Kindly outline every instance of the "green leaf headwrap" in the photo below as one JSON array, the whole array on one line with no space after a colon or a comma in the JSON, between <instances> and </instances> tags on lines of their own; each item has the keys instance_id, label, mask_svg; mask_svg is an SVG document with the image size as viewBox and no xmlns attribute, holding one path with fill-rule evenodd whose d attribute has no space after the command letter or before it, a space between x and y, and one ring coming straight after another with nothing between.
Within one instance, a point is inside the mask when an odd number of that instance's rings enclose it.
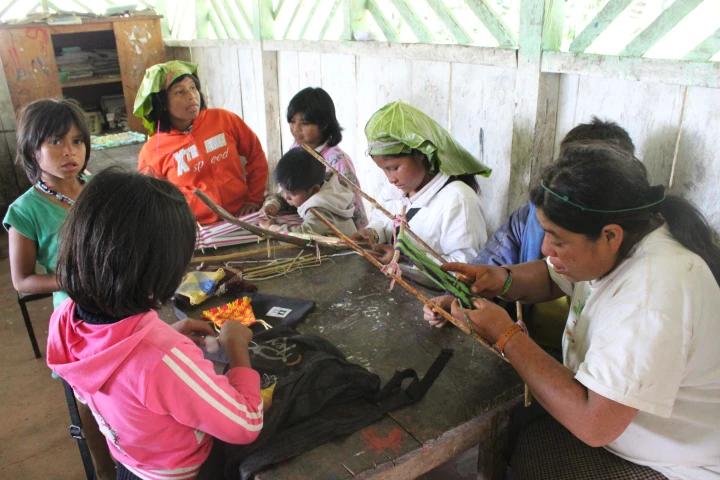
<instances>
[{"instance_id":1,"label":"green leaf headwrap","mask_svg":"<svg viewBox=\"0 0 720 480\"><path fill-rule=\"evenodd\" d=\"M143 81L138 90L135 100L133 114L142 119L144 125L147 129L149 135L154 135L156 127L156 122L152 120L151 114L152 110L152 105L151 94L166 90L169 85L180 76L188 74L197 76L197 64L183 61L174 60L169 62L155 65L147 69Z\"/></svg>"},{"instance_id":2,"label":"green leaf headwrap","mask_svg":"<svg viewBox=\"0 0 720 480\"><path fill-rule=\"evenodd\" d=\"M433 170L449 175L477 174L487 177L491 174L491 169L480 162L451 136L447 131L431 118L417 109L401 101L395 101L378 110L370 119L364 129L369 145L368 155L391 155L403 153L410 154L412 150L416 149L427 156Z\"/></svg>"}]
</instances>

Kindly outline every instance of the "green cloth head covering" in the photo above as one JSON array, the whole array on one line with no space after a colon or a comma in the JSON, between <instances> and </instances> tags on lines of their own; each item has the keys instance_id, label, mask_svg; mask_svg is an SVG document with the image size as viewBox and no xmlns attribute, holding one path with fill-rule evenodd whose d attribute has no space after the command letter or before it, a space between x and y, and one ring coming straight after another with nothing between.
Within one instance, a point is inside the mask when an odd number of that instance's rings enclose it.
<instances>
[{"instance_id":1,"label":"green cloth head covering","mask_svg":"<svg viewBox=\"0 0 720 480\"><path fill-rule=\"evenodd\" d=\"M153 109L152 105L151 94L166 90L169 85L180 76L188 74L197 76L197 64L183 61L174 60L169 62L155 65L147 69L143 80L137 93L134 105L133 114L142 119L144 125L147 129L149 135L153 135L156 127L156 123L150 115Z\"/></svg>"},{"instance_id":2,"label":"green cloth head covering","mask_svg":"<svg viewBox=\"0 0 720 480\"><path fill-rule=\"evenodd\" d=\"M372 115L365 128L365 133L369 144L368 155L379 155L410 154L414 148L426 155L433 171L439 171L448 175L476 174L488 177L491 173L491 169L480 162L451 136L449 132L428 116L417 109L401 101L395 101L383 107Z\"/></svg>"}]
</instances>

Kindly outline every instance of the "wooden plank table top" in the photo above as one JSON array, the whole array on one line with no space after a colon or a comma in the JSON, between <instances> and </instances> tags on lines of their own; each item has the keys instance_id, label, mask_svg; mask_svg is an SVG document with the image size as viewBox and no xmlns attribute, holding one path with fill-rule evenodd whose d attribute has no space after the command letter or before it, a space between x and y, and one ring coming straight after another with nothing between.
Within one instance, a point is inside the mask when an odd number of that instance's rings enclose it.
<instances>
[{"instance_id":1,"label":"wooden plank table top","mask_svg":"<svg viewBox=\"0 0 720 480\"><path fill-rule=\"evenodd\" d=\"M432 328L422 319L422 303L398 286L389 293L389 279L362 258L354 254L334 257L322 266L255 283L261 293L314 300L317 308L296 327L302 332L319 335L331 341L352 361L379 375L383 383L389 380L397 369L413 368L421 378L443 348L454 348L454 355L423 399L416 404L395 410L381 421L353 434L342 437L271 468L258 475L258 480L307 479L414 478L477 444L495 419L518 403L523 391L523 384L510 365L478 345L473 349L471 338L453 327ZM418 286L423 293L431 297L437 295ZM170 311L161 314L172 316Z\"/></svg>"}]
</instances>

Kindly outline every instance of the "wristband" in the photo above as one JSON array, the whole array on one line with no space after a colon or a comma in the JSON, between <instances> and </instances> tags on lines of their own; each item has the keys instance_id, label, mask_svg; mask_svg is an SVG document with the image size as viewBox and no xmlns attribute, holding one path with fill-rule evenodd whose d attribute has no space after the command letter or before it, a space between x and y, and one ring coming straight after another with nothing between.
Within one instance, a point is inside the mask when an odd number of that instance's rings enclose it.
<instances>
[{"instance_id":1,"label":"wristband","mask_svg":"<svg viewBox=\"0 0 720 480\"><path fill-rule=\"evenodd\" d=\"M372 234L374 239L374 243L377 244L379 243L379 235L377 231L373 228L368 228L368 230L370 230Z\"/></svg>"},{"instance_id":2,"label":"wristband","mask_svg":"<svg viewBox=\"0 0 720 480\"><path fill-rule=\"evenodd\" d=\"M504 332L491 347L503 357L505 357L504 350L506 344L512 336L521 331L522 331L522 327L519 324L515 323Z\"/></svg>"},{"instance_id":3,"label":"wristband","mask_svg":"<svg viewBox=\"0 0 720 480\"><path fill-rule=\"evenodd\" d=\"M507 293L511 287L512 283L512 274L511 270L506 267L501 267L508 273L508 277L499 293L495 296L500 297L501 297Z\"/></svg>"}]
</instances>

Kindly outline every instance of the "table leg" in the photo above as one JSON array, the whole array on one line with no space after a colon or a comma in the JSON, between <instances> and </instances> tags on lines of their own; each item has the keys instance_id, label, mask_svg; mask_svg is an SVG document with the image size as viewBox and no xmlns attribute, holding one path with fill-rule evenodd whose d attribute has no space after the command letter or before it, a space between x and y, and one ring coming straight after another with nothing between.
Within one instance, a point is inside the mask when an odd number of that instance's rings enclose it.
<instances>
[{"instance_id":1,"label":"table leg","mask_svg":"<svg viewBox=\"0 0 720 480\"><path fill-rule=\"evenodd\" d=\"M505 411L493 416L488 423L487 427L481 433L478 447L477 480L503 480L506 478L509 431L509 412Z\"/></svg>"}]
</instances>

